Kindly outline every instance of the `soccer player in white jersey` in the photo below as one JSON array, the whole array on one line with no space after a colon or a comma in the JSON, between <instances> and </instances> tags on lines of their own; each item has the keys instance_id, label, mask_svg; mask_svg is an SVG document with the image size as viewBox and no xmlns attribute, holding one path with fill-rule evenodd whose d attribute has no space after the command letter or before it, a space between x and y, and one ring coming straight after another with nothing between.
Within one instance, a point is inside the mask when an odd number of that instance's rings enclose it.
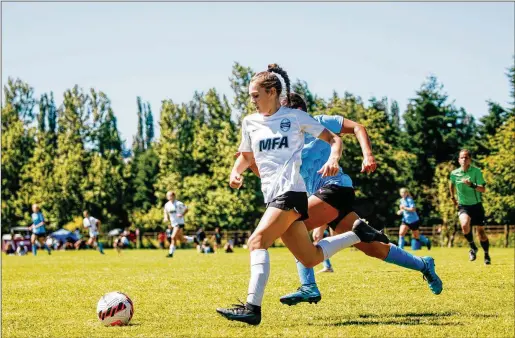
<instances>
[{"instance_id":1,"label":"soccer player in white jersey","mask_svg":"<svg viewBox=\"0 0 515 338\"><path fill-rule=\"evenodd\" d=\"M83 226L89 230L89 238L86 245L92 246L98 249L101 254L104 254L103 247L102 243L98 242L98 238L101 221L89 215L88 210L84 210L83 213L84 218L83 221Z\"/></svg>"},{"instance_id":2,"label":"soccer player in white jersey","mask_svg":"<svg viewBox=\"0 0 515 338\"><path fill-rule=\"evenodd\" d=\"M340 168L337 175L323 178L316 170L329 156L330 150L325 143L314 138L310 135L306 135L304 148L302 152L303 161L300 171L310 196L308 200L308 209L309 217L304 223L308 230L313 230L313 240L320 240L328 225L337 233L343 233L350 230L359 217L353 209L355 196L352 181ZM392 244L377 242L366 243L362 242L353 246L370 256L406 268L422 272L429 285L431 291L436 295L442 292L442 282L436 274L433 259L429 257L420 258L400 249ZM351 120L338 116L319 115L313 117L328 129L337 134L355 134L361 146L363 155L362 172L373 172L377 167L366 129L361 125ZM307 257L302 258L296 257L297 267L301 285L297 291L281 297L280 301L284 304L295 305L301 302L317 303L321 299L321 295L316 283L312 264L306 264ZM299 94L290 93L290 107L307 112L307 106L304 100ZM286 245L292 241L288 230L281 238ZM250 168L259 177L258 168L253 164Z\"/></svg>"},{"instance_id":3,"label":"soccer player in white jersey","mask_svg":"<svg viewBox=\"0 0 515 338\"><path fill-rule=\"evenodd\" d=\"M249 238L248 243L251 259L251 275L246 304L239 304L232 308L218 308L217 312L228 319L258 325L261 321L261 305L270 270L268 247L288 230L292 230L290 248L292 252L305 252L306 257L310 257L313 264L318 264L340 250L362 241L369 241L379 240L388 242L388 237L362 222L356 222L352 231L321 240L316 246L312 244L305 226L302 221L308 218L308 199L303 178L300 174L301 154L304 143L304 134L308 133L325 141L330 144L331 154L326 162L318 171L324 178L338 173L338 163L342 150L342 141L338 136L329 131L305 112L281 106L281 101L288 105L290 84L286 72L276 64L268 65L268 70L254 75L249 86L250 97L258 112L245 117L242 123L242 139L239 149L242 155L236 161L230 176L230 187L239 189L243 182L242 174L253 162L257 165L261 178L262 190L267 208L257 227Z\"/></svg>"},{"instance_id":4,"label":"soccer player in white jersey","mask_svg":"<svg viewBox=\"0 0 515 338\"><path fill-rule=\"evenodd\" d=\"M166 195L168 201L164 207L164 218L163 222L169 222L170 226L173 228L171 236L169 251L167 257L171 258L174 254L176 248L175 244L178 239L181 243L186 242L183 234L183 230L185 225L184 217L188 211L187 205L176 199L176 195L174 191L168 191Z\"/></svg>"}]
</instances>

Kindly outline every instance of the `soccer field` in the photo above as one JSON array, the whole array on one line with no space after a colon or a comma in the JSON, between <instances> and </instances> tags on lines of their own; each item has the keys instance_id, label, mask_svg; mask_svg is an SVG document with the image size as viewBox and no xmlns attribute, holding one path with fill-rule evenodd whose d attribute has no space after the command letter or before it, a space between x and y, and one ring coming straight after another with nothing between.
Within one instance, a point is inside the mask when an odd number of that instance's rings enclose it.
<instances>
[{"instance_id":1,"label":"soccer field","mask_svg":"<svg viewBox=\"0 0 515 338\"><path fill-rule=\"evenodd\" d=\"M419 273L369 258L357 251L346 249L332 259L336 273L317 275L322 297L319 304L301 304L289 307L279 303L279 296L297 289L298 281L294 259L285 248L271 249L271 273L263 304L263 319L260 326L254 327L224 319L215 312L216 307L231 305L238 298L245 302L249 275L249 255L247 250L239 249L233 254L200 255L193 250L178 250L172 259L165 258L166 252L157 250L128 250L119 255L109 249L104 257L94 251L54 252L51 257L41 250L37 256L15 257L2 255L2 337L242 337L344 337L355 336L412 337L416 336L437 337L514 337L514 249L491 248L492 266L484 266L481 251L476 262L469 262L466 248L444 249L436 248L429 252L435 259L437 271L444 283L444 291L438 297L432 294ZM103 327L96 316L96 305L101 296L109 291L123 291L132 298L136 309L129 327ZM423 249L418 255L428 254Z\"/></svg>"}]
</instances>

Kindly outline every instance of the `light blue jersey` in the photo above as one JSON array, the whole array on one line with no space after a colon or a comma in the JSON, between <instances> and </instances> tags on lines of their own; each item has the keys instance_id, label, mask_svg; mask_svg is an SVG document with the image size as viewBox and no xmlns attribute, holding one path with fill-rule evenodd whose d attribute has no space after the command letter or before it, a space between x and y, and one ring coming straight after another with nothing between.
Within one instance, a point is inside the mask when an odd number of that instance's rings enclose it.
<instances>
[{"instance_id":1,"label":"light blue jersey","mask_svg":"<svg viewBox=\"0 0 515 338\"><path fill-rule=\"evenodd\" d=\"M403 210L402 222L406 224L411 224L419 220L419 217L416 211L409 211ZM415 203L412 197L408 196L409 197L403 198L400 201L400 205L410 208L415 207Z\"/></svg>"},{"instance_id":2,"label":"light blue jersey","mask_svg":"<svg viewBox=\"0 0 515 338\"><path fill-rule=\"evenodd\" d=\"M331 146L326 142L316 138L309 134L305 133L304 141L305 143L302 152L302 164L300 170L301 175L304 180L308 194L311 195L324 186L333 184L344 187L353 187L351 178L343 172L340 167L337 175L328 177L322 177L317 171L321 169L328 159L331 152ZM318 115L313 117L326 128L336 134L340 133L343 123L343 117L339 116Z\"/></svg>"},{"instance_id":3,"label":"light blue jersey","mask_svg":"<svg viewBox=\"0 0 515 338\"><path fill-rule=\"evenodd\" d=\"M31 217L33 222L33 226L34 226L44 221L44 218L41 212L36 212L38 213L32 213ZM44 234L46 231L45 226L43 225L37 228L35 226L32 231L33 233L38 235L40 234Z\"/></svg>"}]
</instances>

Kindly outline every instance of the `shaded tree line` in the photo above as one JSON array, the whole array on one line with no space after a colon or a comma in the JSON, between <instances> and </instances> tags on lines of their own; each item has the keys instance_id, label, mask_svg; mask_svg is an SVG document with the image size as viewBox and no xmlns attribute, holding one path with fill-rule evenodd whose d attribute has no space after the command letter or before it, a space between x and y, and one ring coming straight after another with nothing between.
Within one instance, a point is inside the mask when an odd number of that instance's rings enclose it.
<instances>
[{"instance_id":1,"label":"shaded tree line","mask_svg":"<svg viewBox=\"0 0 515 338\"><path fill-rule=\"evenodd\" d=\"M241 118L254 111L249 101L248 88L254 70L235 62L229 79L234 96L231 101L213 88L205 92L195 92L190 102L177 103L170 99L162 101L158 122L159 135L156 139L154 116L150 104L137 97L136 104L137 132L130 147L121 139L115 115L107 94L93 89L86 91L77 86L63 92L63 103L57 107L53 92L36 97L32 87L19 79L10 78L5 86L2 110L2 210L2 230L30 224L30 205L39 202L52 228L78 225L83 208L102 219L105 230L132 225L145 228L162 227L162 211L166 190L175 190L190 209L187 223L190 228L201 226L210 229L219 226L226 229L249 229L255 226L264 208L259 179L246 172L244 187L239 190L230 189L227 182L240 137ZM488 100L488 111L477 121L461 107L457 107L434 75L427 78L411 99L403 112L396 101L385 97L363 101L360 96L347 92L341 95L336 92L329 98L321 98L310 90L306 82L298 80L292 85L292 90L305 96L310 114L341 115L364 125L369 133L378 165L376 172L368 175L359 173L362 159L359 144L353 136L343 136L344 151L340 166L352 177L355 186L359 212L366 218L387 226L397 224L398 188L405 186L414 194L424 224L450 224L457 220L447 189L449 174L457 165L457 155L461 148L469 148L475 155L475 164L483 170L488 190L483 199L490 223L515 224L515 156L512 148L515 141L515 65L507 70L512 101L505 106Z\"/></svg>"}]
</instances>

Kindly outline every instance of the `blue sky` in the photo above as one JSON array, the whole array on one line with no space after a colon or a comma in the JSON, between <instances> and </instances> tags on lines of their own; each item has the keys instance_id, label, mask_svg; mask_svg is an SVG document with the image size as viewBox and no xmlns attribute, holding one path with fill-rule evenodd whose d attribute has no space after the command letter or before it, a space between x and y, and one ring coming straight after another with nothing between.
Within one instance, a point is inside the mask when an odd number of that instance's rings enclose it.
<instances>
[{"instance_id":1,"label":"blue sky","mask_svg":"<svg viewBox=\"0 0 515 338\"><path fill-rule=\"evenodd\" d=\"M259 71L265 69L268 63L276 62L285 68L292 79L299 78L306 81L313 92L323 97L329 97L334 89L341 94L346 90L367 100L373 96L386 96L399 102L402 110L428 75L435 74L443 84L451 99L476 117L484 115L487 110L486 100L493 100L505 105L509 102L509 84L504 72L512 63L514 52L514 3L292 3L63 3L57 2L7 3L2 4L2 84L6 83L8 76L19 77L34 87L37 95L53 90L59 105L64 91L76 84L85 89L92 87L105 92L111 100L123 138L127 139L129 147L136 130L136 99L138 95L151 103L157 125L161 101L170 98L177 102L185 102L191 99L195 90L205 91L213 87L232 99L228 78L235 61Z\"/></svg>"}]
</instances>

